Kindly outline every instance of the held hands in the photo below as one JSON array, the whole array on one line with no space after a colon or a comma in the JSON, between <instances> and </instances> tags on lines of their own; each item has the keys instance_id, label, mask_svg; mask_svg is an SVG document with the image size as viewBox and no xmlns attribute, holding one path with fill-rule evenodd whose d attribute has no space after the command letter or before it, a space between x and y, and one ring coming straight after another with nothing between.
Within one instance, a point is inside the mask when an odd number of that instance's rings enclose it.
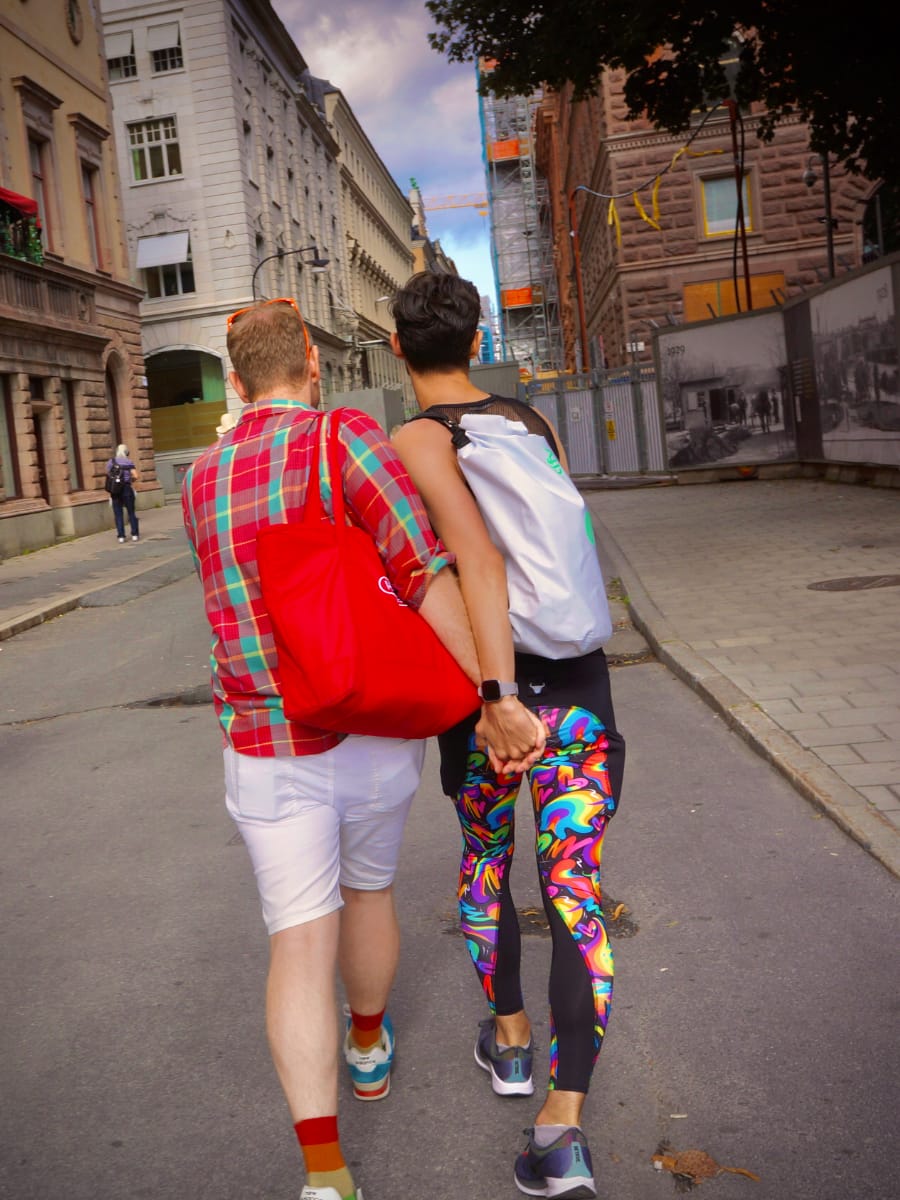
<instances>
[{"instance_id":1,"label":"held hands","mask_svg":"<svg viewBox=\"0 0 900 1200\"><path fill-rule=\"evenodd\" d=\"M491 767L498 774L518 773L527 769L540 758L544 750L547 732L541 720L513 696L482 706L481 717L475 729L477 745L487 751Z\"/></svg>"}]
</instances>

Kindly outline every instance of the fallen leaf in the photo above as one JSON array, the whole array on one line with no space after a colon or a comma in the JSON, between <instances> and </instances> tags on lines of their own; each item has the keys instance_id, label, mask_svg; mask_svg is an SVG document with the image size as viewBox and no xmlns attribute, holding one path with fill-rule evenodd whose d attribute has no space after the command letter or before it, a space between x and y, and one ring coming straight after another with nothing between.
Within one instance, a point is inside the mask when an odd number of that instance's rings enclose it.
<instances>
[{"instance_id":1,"label":"fallen leaf","mask_svg":"<svg viewBox=\"0 0 900 1200\"><path fill-rule=\"evenodd\" d=\"M658 1152L652 1156L651 1160L656 1170L667 1170L677 1177L698 1185L705 1179L712 1178L722 1173L738 1174L757 1182L761 1181L760 1177L749 1170L719 1165L707 1152L696 1149L689 1149L684 1151Z\"/></svg>"}]
</instances>

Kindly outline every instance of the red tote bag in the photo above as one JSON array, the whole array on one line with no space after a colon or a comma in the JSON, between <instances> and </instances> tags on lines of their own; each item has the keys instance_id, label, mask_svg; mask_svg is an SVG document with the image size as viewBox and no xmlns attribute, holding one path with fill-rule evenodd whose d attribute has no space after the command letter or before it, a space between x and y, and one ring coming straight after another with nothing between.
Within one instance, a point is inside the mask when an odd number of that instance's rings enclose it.
<instances>
[{"instance_id":1,"label":"red tote bag","mask_svg":"<svg viewBox=\"0 0 900 1200\"><path fill-rule=\"evenodd\" d=\"M400 599L393 590L374 542L366 531L347 524L338 449L338 415L321 421L301 522L260 528L256 540L261 589L273 626L278 658L278 671L286 716L306 725L335 732L402 738L426 738L448 729L481 705L476 689L424 619ZM333 521L328 519L322 504L319 482L320 445L325 440L332 489Z\"/></svg>"}]
</instances>

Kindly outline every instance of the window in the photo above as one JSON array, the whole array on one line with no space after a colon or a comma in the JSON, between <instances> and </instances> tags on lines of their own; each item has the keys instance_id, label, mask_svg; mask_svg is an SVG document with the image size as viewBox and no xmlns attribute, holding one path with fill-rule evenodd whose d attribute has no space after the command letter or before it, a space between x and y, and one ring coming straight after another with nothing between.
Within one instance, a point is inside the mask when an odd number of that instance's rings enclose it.
<instances>
[{"instance_id":1,"label":"window","mask_svg":"<svg viewBox=\"0 0 900 1200\"><path fill-rule=\"evenodd\" d=\"M189 232L181 232L138 239L137 265L143 272L146 296L150 299L183 295L195 292L195 282L191 254Z\"/></svg>"},{"instance_id":2,"label":"window","mask_svg":"<svg viewBox=\"0 0 900 1200\"><path fill-rule=\"evenodd\" d=\"M730 236L735 232L737 217L737 199L734 175L722 175L716 177L700 178L700 186L704 237ZM749 232L754 229L749 182L749 175L745 173L743 180L743 204L745 229Z\"/></svg>"},{"instance_id":3,"label":"window","mask_svg":"<svg viewBox=\"0 0 900 1200\"><path fill-rule=\"evenodd\" d=\"M745 281L742 277L737 280L737 295L733 276L684 285L682 293L685 322L694 322L731 314L741 311L745 306ZM756 310L777 305L785 290L785 275L779 272L754 275L750 277L752 307Z\"/></svg>"},{"instance_id":4,"label":"window","mask_svg":"<svg viewBox=\"0 0 900 1200\"><path fill-rule=\"evenodd\" d=\"M32 182L32 198L38 203L38 215L46 240L46 244L51 244L50 207L50 167L49 144L45 141L29 135L28 141Z\"/></svg>"},{"instance_id":5,"label":"window","mask_svg":"<svg viewBox=\"0 0 900 1200\"><path fill-rule=\"evenodd\" d=\"M277 193L277 188L275 154L272 146L266 146L266 167L267 177L272 197L276 199Z\"/></svg>"},{"instance_id":6,"label":"window","mask_svg":"<svg viewBox=\"0 0 900 1200\"><path fill-rule=\"evenodd\" d=\"M138 72L134 53L133 32L127 31L107 35L105 42L108 74L110 82L136 77Z\"/></svg>"},{"instance_id":7,"label":"window","mask_svg":"<svg viewBox=\"0 0 900 1200\"><path fill-rule=\"evenodd\" d=\"M182 171L175 116L133 123L127 126L134 182L140 182L181 174Z\"/></svg>"},{"instance_id":8,"label":"window","mask_svg":"<svg viewBox=\"0 0 900 1200\"><path fill-rule=\"evenodd\" d=\"M14 415L9 376L0 374L0 471L2 475L0 482L7 499L21 496L21 488L16 441Z\"/></svg>"},{"instance_id":9,"label":"window","mask_svg":"<svg viewBox=\"0 0 900 1200\"><path fill-rule=\"evenodd\" d=\"M91 164L82 162L81 166L83 198L84 202L89 246L93 265L99 269L103 267L103 260L100 233L101 226L98 209L99 205L99 171Z\"/></svg>"},{"instance_id":10,"label":"window","mask_svg":"<svg viewBox=\"0 0 900 1200\"><path fill-rule=\"evenodd\" d=\"M252 182L255 176L254 163L254 141L252 127L248 122L243 121L243 144L244 158L247 168L248 177Z\"/></svg>"},{"instance_id":11,"label":"window","mask_svg":"<svg viewBox=\"0 0 900 1200\"><path fill-rule=\"evenodd\" d=\"M56 250L54 224L58 212L54 166L55 112L63 104L61 100L35 81L25 76L17 76L11 81L18 94L22 112L23 123L27 133L28 166L31 173L32 197L38 205L38 216L44 233L44 248L51 251Z\"/></svg>"},{"instance_id":12,"label":"window","mask_svg":"<svg viewBox=\"0 0 900 1200\"><path fill-rule=\"evenodd\" d=\"M81 465L77 425L75 384L71 381L63 381L62 412L65 432L67 456L70 475L70 490L75 491L83 490L83 477Z\"/></svg>"},{"instance_id":13,"label":"window","mask_svg":"<svg viewBox=\"0 0 900 1200\"><path fill-rule=\"evenodd\" d=\"M184 68L181 44L180 29L178 22L172 22L162 25L149 27L147 33L153 73L161 73Z\"/></svg>"}]
</instances>

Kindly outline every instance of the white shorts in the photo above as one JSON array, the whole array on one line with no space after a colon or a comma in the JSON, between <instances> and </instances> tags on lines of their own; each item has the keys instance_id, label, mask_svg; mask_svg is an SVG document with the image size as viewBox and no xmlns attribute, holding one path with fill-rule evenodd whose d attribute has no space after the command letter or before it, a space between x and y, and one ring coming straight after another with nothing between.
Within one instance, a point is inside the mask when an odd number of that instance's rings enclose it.
<instances>
[{"instance_id":1,"label":"white shorts","mask_svg":"<svg viewBox=\"0 0 900 1200\"><path fill-rule=\"evenodd\" d=\"M310 756L258 757L240 754L227 746L224 751L226 806L242 835L252 861L266 926L270 934L313 920L342 907L341 885L360 890L380 890L390 885L394 877L407 814L420 779L426 742L350 735L330 750Z\"/></svg>"}]
</instances>

